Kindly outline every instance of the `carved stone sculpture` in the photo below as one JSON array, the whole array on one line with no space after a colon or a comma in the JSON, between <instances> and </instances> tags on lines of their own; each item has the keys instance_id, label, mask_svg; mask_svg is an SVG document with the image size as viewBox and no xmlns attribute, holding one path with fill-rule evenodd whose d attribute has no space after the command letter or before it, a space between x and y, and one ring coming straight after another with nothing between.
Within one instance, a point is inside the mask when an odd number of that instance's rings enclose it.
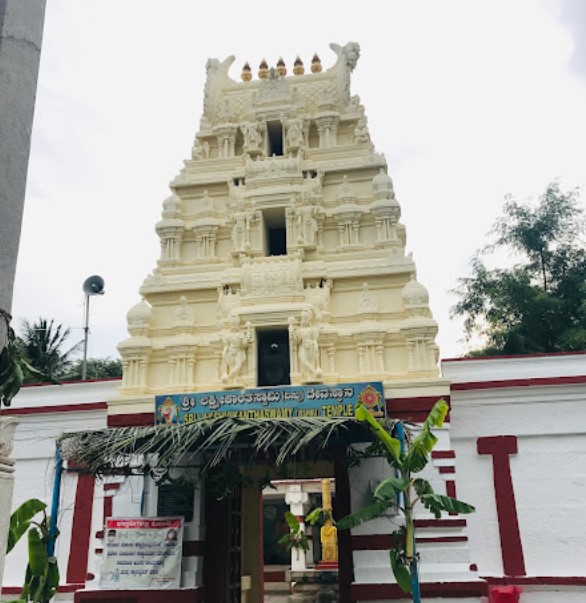
<instances>
[{"instance_id":1,"label":"carved stone sculpture","mask_svg":"<svg viewBox=\"0 0 586 603\"><path fill-rule=\"evenodd\" d=\"M249 239L249 217L247 212L236 212L233 216L233 228L232 232L233 250L237 252L242 252L247 251L250 246Z\"/></svg>"},{"instance_id":2,"label":"carved stone sculpture","mask_svg":"<svg viewBox=\"0 0 586 603\"><path fill-rule=\"evenodd\" d=\"M361 117L358 121L356 128L354 130L354 143L359 144L370 143L370 136L365 117Z\"/></svg>"},{"instance_id":3,"label":"carved stone sculpture","mask_svg":"<svg viewBox=\"0 0 586 603\"><path fill-rule=\"evenodd\" d=\"M189 307L188 302L186 296L182 295L180 299L180 304L178 308L174 311L174 322L175 326L182 329L186 329L191 328L194 324L194 314L193 310Z\"/></svg>"},{"instance_id":4,"label":"carved stone sculpture","mask_svg":"<svg viewBox=\"0 0 586 603\"><path fill-rule=\"evenodd\" d=\"M222 375L221 380L225 385L235 384L240 376L245 363L247 350L252 341L252 328L250 322L246 323L244 331L239 328L240 318L235 312L230 318L231 330L223 337L222 366Z\"/></svg>"},{"instance_id":5,"label":"carved stone sculpture","mask_svg":"<svg viewBox=\"0 0 586 603\"><path fill-rule=\"evenodd\" d=\"M300 325L295 327L295 320L291 317L289 320L289 331L291 340L296 343L299 363L299 368L303 381L308 383L321 381L323 373L320 367L319 348L318 340L320 328L310 324L311 313L307 310L301 311Z\"/></svg>"},{"instance_id":6,"label":"carved stone sculpture","mask_svg":"<svg viewBox=\"0 0 586 603\"><path fill-rule=\"evenodd\" d=\"M256 151L259 150L262 140L258 125L257 123L248 122L244 124L241 128L242 133L244 138L244 152Z\"/></svg>"},{"instance_id":7,"label":"carved stone sculpture","mask_svg":"<svg viewBox=\"0 0 586 603\"><path fill-rule=\"evenodd\" d=\"M308 246L314 246L316 243L316 237L318 230L318 225L316 220L317 208L307 205L297 208L297 220L298 244Z\"/></svg>"},{"instance_id":8,"label":"carved stone sculpture","mask_svg":"<svg viewBox=\"0 0 586 603\"><path fill-rule=\"evenodd\" d=\"M288 122L287 137L287 145L292 148L298 148L304 144L304 140L302 128L302 120L298 119L293 119Z\"/></svg>"}]
</instances>

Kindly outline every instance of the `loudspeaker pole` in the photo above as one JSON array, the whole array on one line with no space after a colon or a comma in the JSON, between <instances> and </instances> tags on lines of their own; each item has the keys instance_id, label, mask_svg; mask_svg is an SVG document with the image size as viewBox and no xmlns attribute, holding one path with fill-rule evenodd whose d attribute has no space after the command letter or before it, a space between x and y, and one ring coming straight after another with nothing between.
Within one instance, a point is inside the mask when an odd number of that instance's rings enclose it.
<instances>
[{"instance_id":1,"label":"loudspeaker pole","mask_svg":"<svg viewBox=\"0 0 586 603\"><path fill-rule=\"evenodd\" d=\"M93 295L100 295L104 294L104 279L96 274L87 278L84 282L82 287L85 295L85 310L84 333L84 343L82 367L82 380L86 380L87 374L87 352L89 336L89 297Z\"/></svg>"},{"instance_id":2,"label":"loudspeaker pole","mask_svg":"<svg viewBox=\"0 0 586 603\"><path fill-rule=\"evenodd\" d=\"M84 335L83 360L82 365L82 375L81 379L86 381L87 371L87 355L89 332L89 294L86 293L85 298L85 312Z\"/></svg>"}]
</instances>

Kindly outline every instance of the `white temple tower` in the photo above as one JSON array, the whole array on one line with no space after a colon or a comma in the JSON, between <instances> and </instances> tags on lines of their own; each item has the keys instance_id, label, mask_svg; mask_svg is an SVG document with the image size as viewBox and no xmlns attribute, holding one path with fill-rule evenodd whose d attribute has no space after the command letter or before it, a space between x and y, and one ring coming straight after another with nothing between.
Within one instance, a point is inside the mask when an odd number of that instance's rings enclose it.
<instances>
[{"instance_id":1,"label":"white temple tower","mask_svg":"<svg viewBox=\"0 0 586 603\"><path fill-rule=\"evenodd\" d=\"M350 79L359 57L359 45L352 43L330 45L338 60L326 71L315 56L307 74L300 59L288 77L284 63L270 69L263 64L255 80L247 63L239 83L227 75L235 57L208 60L203 113L191 156L172 183L156 228L162 251L157 265L139 290L143 299L127 313L129 338L119 345L125 371L118 398L109 402L110 426L152 423L154 395L292 385L382 381L388 414L397 418L421 422L438 397L449 398L449 385L438 372L437 326L430 311L427 289L417 281L414 259L405 251L406 231L384 157L376 152L359 97L350 93ZM434 519L424 514L418 519L421 532L422 578L426 599L442 596L442 601L478 602L484 587L470 564L463 518ZM340 601L387 600L398 596L388 562L388 534L395 528L388 518L359 527L345 542L346 568L340 571ZM346 485L336 483L336 493L347 491L347 508L359 509L375 481L384 476L383 462L376 458L346 472ZM440 444L426 475L438 492L455 496L454 459L447 426L439 434ZM191 561L191 575L182 586L201 587L201 563ZM204 542L205 520L188 534ZM261 600L253 588L251 601Z\"/></svg>"}]
</instances>

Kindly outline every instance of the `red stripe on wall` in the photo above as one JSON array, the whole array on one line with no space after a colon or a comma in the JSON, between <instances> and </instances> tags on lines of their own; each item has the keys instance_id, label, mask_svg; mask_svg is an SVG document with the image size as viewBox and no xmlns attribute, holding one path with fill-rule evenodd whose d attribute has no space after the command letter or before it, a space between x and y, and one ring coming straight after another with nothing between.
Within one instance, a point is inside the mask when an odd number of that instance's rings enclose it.
<instances>
[{"instance_id":1,"label":"red stripe on wall","mask_svg":"<svg viewBox=\"0 0 586 603\"><path fill-rule=\"evenodd\" d=\"M64 585L60 585L57 590L61 593L72 593L77 591L85 587L85 584L68 584ZM1 589L1 595L19 595L22 591L22 586L6 586Z\"/></svg>"},{"instance_id":2,"label":"red stripe on wall","mask_svg":"<svg viewBox=\"0 0 586 603\"><path fill-rule=\"evenodd\" d=\"M155 424L154 413L131 413L127 414L120 414L108 415L107 421L108 427L118 427L141 426L150 426Z\"/></svg>"},{"instance_id":3,"label":"red stripe on wall","mask_svg":"<svg viewBox=\"0 0 586 603\"><path fill-rule=\"evenodd\" d=\"M432 459L452 459L456 457L455 451L453 450L439 450L435 451L432 451L431 455Z\"/></svg>"},{"instance_id":4,"label":"red stripe on wall","mask_svg":"<svg viewBox=\"0 0 586 603\"><path fill-rule=\"evenodd\" d=\"M103 503L103 525L105 526L106 519L112 517L113 513L113 503L112 496L104 496Z\"/></svg>"},{"instance_id":5,"label":"red stripe on wall","mask_svg":"<svg viewBox=\"0 0 586 603\"><path fill-rule=\"evenodd\" d=\"M586 576L534 576L530 577L522 576L506 576L504 577L482 577L487 581L489 585L515 585L522 586L526 585L563 586L586 586Z\"/></svg>"},{"instance_id":6,"label":"red stripe on wall","mask_svg":"<svg viewBox=\"0 0 586 603\"><path fill-rule=\"evenodd\" d=\"M520 576L526 575L523 551L519 528L515 497L510 468L510 455L517 454L517 436L495 436L493 437L482 437L477 439L477 451L479 455L492 455L493 469L493 478L503 566L505 575Z\"/></svg>"},{"instance_id":7,"label":"red stripe on wall","mask_svg":"<svg viewBox=\"0 0 586 603\"><path fill-rule=\"evenodd\" d=\"M456 582L434 583L421 583L421 593L423 597L449 597L458 598L488 596L488 583L481 581L476 582ZM397 584L352 584L352 602L367 600L378 600L387 599L392 600L405 599L406 595Z\"/></svg>"},{"instance_id":8,"label":"red stripe on wall","mask_svg":"<svg viewBox=\"0 0 586 603\"><path fill-rule=\"evenodd\" d=\"M440 466L439 469L439 473L442 474L454 474L455 472L456 471L454 466Z\"/></svg>"},{"instance_id":9,"label":"red stripe on wall","mask_svg":"<svg viewBox=\"0 0 586 603\"><path fill-rule=\"evenodd\" d=\"M458 383L451 384L451 391L474 390L535 386L553 386L577 384L581 384L586 383L586 375L580 375L578 376L552 377L517 379L474 382Z\"/></svg>"},{"instance_id":10,"label":"red stripe on wall","mask_svg":"<svg viewBox=\"0 0 586 603\"><path fill-rule=\"evenodd\" d=\"M72 524L69 559L66 578L68 583L80 583L85 584L87 569L89 546L90 541L94 487L95 483L93 475L79 473L78 477Z\"/></svg>"},{"instance_id":11,"label":"red stripe on wall","mask_svg":"<svg viewBox=\"0 0 586 603\"><path fill-rule=\"evenodd\" d=\"M107 410L107 402L95 402L93 403L44 406L21 408L6 408L2 410L2 415L17 415L40 414L54 413L73 412L103 410Z\"/></svg>"},{"instance_id":12,"label":"red stripe on wall","mask_svg":"<svg viewBox=\"0 0 586 603\"><path fill-rule=\"evenodd\" d=\"M454 519L444 518L442 519L415 519L414 524L416 528L446 528L465 527L467 524L466 519Z\"/></svg>"}]
</instances>

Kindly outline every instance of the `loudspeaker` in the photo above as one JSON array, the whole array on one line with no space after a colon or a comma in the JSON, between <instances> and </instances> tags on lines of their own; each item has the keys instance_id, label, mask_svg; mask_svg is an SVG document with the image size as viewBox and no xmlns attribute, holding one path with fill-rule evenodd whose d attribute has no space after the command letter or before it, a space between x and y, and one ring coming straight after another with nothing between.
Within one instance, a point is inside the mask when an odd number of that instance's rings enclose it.
<instances>
[{"instance_id":1,"label":"loudspeaker","mask_svg":"<svg viewBox=\"0 0 586 603\"><path fill-rule=\"evenodd\" d=\"M83 290L86 295L90 296L100 294L104 294L104 287L105 283L103 278L97 275L92 275L85 280L83 284Z\"/></svg>"}]
</instances>

